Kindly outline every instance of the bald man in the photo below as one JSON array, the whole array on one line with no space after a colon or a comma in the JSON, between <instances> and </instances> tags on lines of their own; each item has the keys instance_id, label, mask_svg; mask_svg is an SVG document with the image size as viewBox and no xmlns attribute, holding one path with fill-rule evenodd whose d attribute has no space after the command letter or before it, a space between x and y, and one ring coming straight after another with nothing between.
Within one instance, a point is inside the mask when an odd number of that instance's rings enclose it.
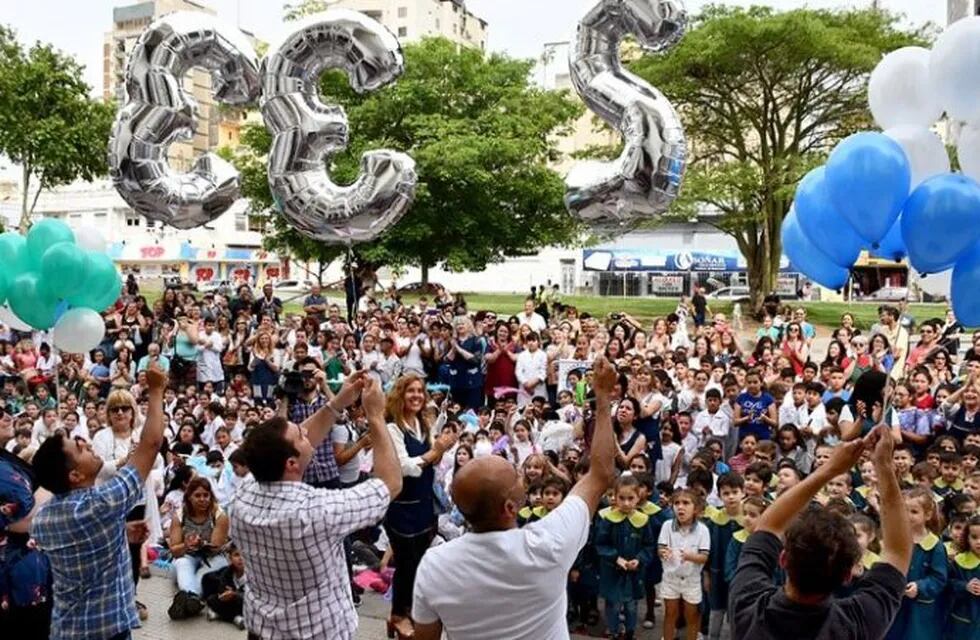
<instances>
[{"instance_id":1,"label":"bald man","mask_svg":"<svg viewBox=\"0 0 980 640\"><path fill-rule=\"evenodd\" d=\"M454 479L451 495L472 528L472 532L426 552L419 567L415 585L413 614L416 640L438 640L444 631L448 639L485 640L567 640L565 577L587 539L591 520L601 497L614 480L616 447L611 420L611 392L618 379L615 367L602 358L596 361L593 383L596 397L596 425L592 444L590 470L574 487L561 505L542 519L518 530L517 514L525 503L525 488L518 470L501 457L477 458L463 467Z\"/></svg>"}]
</instances>

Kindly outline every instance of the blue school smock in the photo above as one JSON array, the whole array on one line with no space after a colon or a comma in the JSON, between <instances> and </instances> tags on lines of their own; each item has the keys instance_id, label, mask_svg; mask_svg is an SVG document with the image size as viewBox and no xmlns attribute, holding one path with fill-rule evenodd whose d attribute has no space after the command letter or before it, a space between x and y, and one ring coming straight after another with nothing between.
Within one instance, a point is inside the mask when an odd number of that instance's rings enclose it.
<instances>
[{"instance_id":1,"label":"blue school smock","mask_svg":"<svg viewBox=\"0 0 980 640\"><path fill-rule=\"evenodd\" d=\"M727 549L734 533L742 528L739 518L730 516L724 509L709 506L706 510L704 519L709 531L711 545L709 554L708 567L710 578L710 587L708 591L708 602L711 611L723 611L727 608L728 600L728 587L730 580L726 578L725 565Z\"/></svg>"},{"instance_id":2,"label":"blue school smock","mask_svg":"<svg viewBox=\"0 0 980 640\"><path fill-rule=\"evenodd\" d=\"M944 635L945 640L980 640L980 596L976 596L966 591L966 586L969 581L975 579L980 579L980 557L970 552L957 554L949 564L949 582L950 610Z\"/></svg>"},{"instance_id":3,"label":"blue school smock","mask_svg":"<svg viewBox=\"0 0 980 640\"><path fill-rule=\"evenodd\" d=\"M646 597L643 578L647 565L655 553L656 541L652 536L647 515L636 510L628 516L614 508L608 508L600 512L596 534L596 549L599 559L599 594L608 601L617 602L637 601ZM628 560L638 559L640 565L636 571L624 571L615 564L618 557Z\"/></svg>"},{"instance_id":4,"label":"blue school smock","mask_svg":"<svg viewBox=\"0 0 980 640\"><path fill-rule=\"evenodd\" d=\"M940 640L944 625L942 599L946 587L948 570L946 551L937 535L930 533L913 547L913 553L907 577L907 582L915 582L919 590L915 600L903 597L902 604L895 621L886 636L886 640Z\"/></svg>"},{"instance_id":5,"label":"blue school smock","mask_svg":"<svg viewBox=\"0 0 980 640\"><path fill-rule=\"evenodd\" d=\"M647 515L649 519L648 526L651 531L652 538L655 542L659 539L660 531L663 525L672 515L668 515L668 511L664 510L649 500L638 506L637 510ZM645 576L644 574L645 588L648 590L662 581L663 575L663 566L658 554L654 553L646 567Z\"/></svg>"},{"instance_id":6,"label":"blue school smock","mask_svg":"<svg viewBox=\"0 0 980 640\"><path fill-rule=\"evenodd\" d=\"M579 573L579 578L576 582L568 581L569 594L573 601L578 601L598 595L599 586L599 560L595 545L595 537L598 524L598 515L595 515L592 521L586 543L579 552L571 569Z\"/></svg>"},{"instance_id":7,"label":"blue school smock","mask_svg":"<svg viewBox=\"0 0 980 640\"><path fill-rule=\"evenodd\" d=\"M751 534L746 530L742 529L733 533L725 553L724 576L726 583L730 585L735 575L743 546ZM772 581L775 586L783 586L786 582L786 578L785 571L777 565L772 576Z\"/></svg>"}]
</instances>

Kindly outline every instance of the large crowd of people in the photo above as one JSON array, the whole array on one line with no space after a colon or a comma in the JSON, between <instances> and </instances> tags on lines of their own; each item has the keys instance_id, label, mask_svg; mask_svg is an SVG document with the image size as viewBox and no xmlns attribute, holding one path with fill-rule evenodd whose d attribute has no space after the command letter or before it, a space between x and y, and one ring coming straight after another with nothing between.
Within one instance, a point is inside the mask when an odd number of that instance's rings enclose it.
<instances>
[{"instance_id":1,"label":"large crowd of people","mask_svg":"<svg viewBox=\"0 0 980 640\"><path fill-rule=\"evenodd\" d=\"M405 305L395 291L358 294L337 305L315 287L291 313L270 286L204 293L169 288L151 304L131 279L118 303L105 312L106 337L96 350L82 354L58 354L46 332L21 333L0 325L0 628L22 630L18 638L125 639L148 614L135 589L154 564L169 571L177 586L167 614L176 620L200 615L237 625L255 639L355 637L355 609L365 588L391 593L390 638L565 638L575 629L634 639L661 623L665 637L708 638L977 638L980 619L980 332L962 355L961 328L953 317L914 320L905 308L884 306L870 329L845 313L825 349L804 309L785 307L771 295L758 331L738 331L698 293L670 314L645 324L622 312L599 318L562 303L556 287L540 287L513 316L475 308L444 290Z\"/></svg>"}]
</instances>

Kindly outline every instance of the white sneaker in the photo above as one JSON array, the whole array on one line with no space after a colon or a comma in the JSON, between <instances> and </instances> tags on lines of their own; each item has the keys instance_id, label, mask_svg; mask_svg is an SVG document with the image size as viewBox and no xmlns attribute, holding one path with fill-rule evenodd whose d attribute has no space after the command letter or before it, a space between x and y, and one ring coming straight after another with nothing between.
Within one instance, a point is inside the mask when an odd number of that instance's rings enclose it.
<instances>
[{"instance_id":1,"label":"white sneaker","mask_svg":"<svg viewBox=\"0 0 980 640\"><path fill-rule=\"evenodd\" d=\"M241 630L245 630L246 626L243 616L239 615L233 619L233 623Z\"/></svg>"},{"instance_id":2,"label":"white sneaker","mask_svg":"<svg viewBox=\"0 0 980 640\"><path fill-rule=\"evenodd\" d=\"M649 620L644 620L641 626L645 629L650 629L654 628L655 624L653 621Z\"/></svg>"},{"instance_id":3,"label":"white sneaker","mask_svg":"<svg viewBox=\"0 0 980 640\"><path fill-rule=\"evenodd\" d=\"M209 608L207 608L206 611L206 617L208 621L213 621L217 620L219 616L216 612Z\"/></svg>"}]
</instances>

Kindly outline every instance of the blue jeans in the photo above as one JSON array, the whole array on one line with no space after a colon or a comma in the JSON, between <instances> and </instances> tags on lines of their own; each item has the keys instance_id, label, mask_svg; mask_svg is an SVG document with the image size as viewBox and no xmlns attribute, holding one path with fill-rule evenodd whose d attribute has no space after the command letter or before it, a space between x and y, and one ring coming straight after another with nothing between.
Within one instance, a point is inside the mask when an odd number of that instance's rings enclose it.
<instances>
[{"instance_id":1,"label":"blue jeans","mask_svg":"<svg viewBox=\"0 0 980 640\"><path fill-rule=\"evenodd\" d=\"M607 599L605 602L605 613L607 628L609 632L615 635L618 634L620 623L619 616L621 609L625 615L624 626L627 633L635 631L637 623L637 602L634 600L629 600L622 602L611 601Z\"/></svg>"},{"instance_id":2,"label":"blue jeans","mask_svg":"<svg viewBox=\"0 0 980 640\"><path fill-rule=\"evenodd\" d=\"M173 561L174 575L178 590L190 592L202 596L202 577L207 574L221 569L229 565L226 556L220 554L209 558L206 566L202 558L185 555Z\"/></svg>"}]
</instances>

